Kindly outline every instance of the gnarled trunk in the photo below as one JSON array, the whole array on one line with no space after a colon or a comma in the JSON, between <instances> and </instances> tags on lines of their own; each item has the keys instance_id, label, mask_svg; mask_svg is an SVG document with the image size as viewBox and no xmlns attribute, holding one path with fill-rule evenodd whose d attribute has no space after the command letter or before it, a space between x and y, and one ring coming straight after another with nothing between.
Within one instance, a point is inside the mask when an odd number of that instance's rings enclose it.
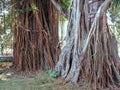
<instances>
[{"instance_id":1,"label":"gnarled trunk","mask_svg":"<svg viewBox=\"0 0 120 90\"><path fill-rule=\"evenodd\" d=\"M90 82L95 88L99 88L99 89L107 87L109 87L116 84L116 82L119 82L120 80L118 72L118 68L117 64L119 57L118 58L117 45L116 40L114 36L109 29L108 23L107 22L107 18L106 14L111 2L110 0L71 0L72 5L73 3L73 8L69 18L68 30L67 35L66 45L62 51L60 55L59 60L56 66L58 76L62 76L67 81L71 81L75 83L82 80Z\"/></svg>"},{"instance_id":2,"label":"gnarled trunk","mask_svg":"<svg viewBox=\"0 0 120 90\"><path fill-rule=\"evenodd\" d=\"M26 0L21 0L16 2L16 5L18 13L18 22L14 31L15 42L14 45L14 67L19 71L35 71L41 69L52 68L50 69L54 68L55 62L57 61L55 61L58 56L56 49L56 46L58 42L58 33L57 28L58 30L58 25L57 16L58 18L57 12L50 1L48 0L30 0L24 1Z\"/></svg>"}]
</instances>

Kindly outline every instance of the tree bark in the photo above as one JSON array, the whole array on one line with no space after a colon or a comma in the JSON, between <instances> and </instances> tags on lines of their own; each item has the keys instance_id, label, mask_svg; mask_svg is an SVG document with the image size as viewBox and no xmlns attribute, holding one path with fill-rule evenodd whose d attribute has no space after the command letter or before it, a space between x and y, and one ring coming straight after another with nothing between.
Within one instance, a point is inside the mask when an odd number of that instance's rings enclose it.
<instances>
[{"instance_id":1,"label":"tree bark","mask_svg":"<svg viewBox=\"0 0 120 90\"><path fill-rule=\"evenodd\" d=\"M56 45L57 47L58 39L58 24L57 17L58 17L56 9L55 9L50 1L46 0L31 0L25 1L21 0L16 2L16 6L18 13L18 22L14 31L14 36L15 40L14 45L14 65L13 63L14 68L18 71L35 71L41 69L41 70L48 69L53 69L55 65L57 57L58 57L57 50Z\"/></svg>"},{"instance_id":2,"label":"tree bark","mask_svg":"<svg viewBox=\"0 0 120 90\"><path fill-rule=\"evenodd\" d=\"M107 18L106 14L111 2L110 0L98 0L94 2L91 2L91 0L71 0L71 2L73 5L72 13L71 14L69 18L68 30L67 35L66 45L64 48L61 52L58 63L57 62L56 68L58 72L57 75L62 77L65 78L66 81L72 81L70 82L76 83L79 81L86 81L91 83L95 89L100 88L98 89L109 87L112 85L118 85L115 83L120 81L120 76L119 76L117 63L119 58L118 55L116 39L115 39L114 35L110 30L107 22Z\"/></svg>"}]
</instances>

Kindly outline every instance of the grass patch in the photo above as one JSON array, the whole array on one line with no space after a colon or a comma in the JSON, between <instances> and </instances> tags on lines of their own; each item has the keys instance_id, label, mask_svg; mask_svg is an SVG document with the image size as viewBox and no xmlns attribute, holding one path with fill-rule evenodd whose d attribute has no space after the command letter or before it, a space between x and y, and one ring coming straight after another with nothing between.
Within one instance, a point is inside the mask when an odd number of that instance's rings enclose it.
<instances>
[{"instance_id":1,"label":"grass patch","mask_svg":"<svg viewBox=\"0 0 120 90\"><path fill-rule=\"evenodd\" d=\"M40 74L34 76L33 75L31 79L31 77L27 77L19 76L15 75L10 78L6 78L8 77L5 75L0 75L0 90L53 90L53 87L56 81L54 79L50 79L47 73L42 73L42 75ZM9 80L1 79L4 78L8 79Z\"/></svg>"},{"instance_id":2,"label":"grass patch","mask_svg":"<svg viewBox=\"0 0 120 90\"><path fill-rule=\"evenodd\" d=\"M37 73L37 74L29 76L30 77L25 77L21 75L16 75L10 76L13 74L4 74L0 75L1 78L0 79L0 90L89 90L91 89L86 89L82 87L84 86L80 87L79 85L74 85L70 83L64 84L62 83L61 79L56 79L50 78L49 73L47 72L40 72L42 73ZM5 79L1 79L2 78L7 78Z\"/></svg>"}]
</instances>

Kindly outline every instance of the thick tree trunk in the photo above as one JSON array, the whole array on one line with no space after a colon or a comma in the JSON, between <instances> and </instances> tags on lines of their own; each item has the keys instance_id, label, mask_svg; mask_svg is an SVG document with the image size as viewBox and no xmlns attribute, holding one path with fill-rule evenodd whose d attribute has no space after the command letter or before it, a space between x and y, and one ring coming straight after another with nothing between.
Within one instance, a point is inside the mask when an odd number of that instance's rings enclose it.
<instances>
[{"instance_id":1,"label":"thick tree trunk","mask_svg":"<svg viewBox=\"0 0 120 90\"><path fill-rule=\"evenodd\" d=\"M57 16L58 18L57 12L53 6L52 5L50 1L46 0L30 0L26 1L22 0L15 3L18 5L16 5L18 13L18 22L14 31L15 42L14 45L14 64L13 64L16 70L17 69L19 71L35 71L39 69L54 68L56 61L55 61L58 56L56 47L58 42L58 33L57 31L58 27Z\"/></svg>"},{"instance_id":2,"label":"thick tree trunk","mask_svg":"<svg viewBox=\"0 0 120 90\"><path fill-rule=\"evenodd\" d=\"M120 80L117 63L119 58L118 56L116 39L115 38L109 29L107 22L107 19L106 14L107 10L110 5L111 1L109 0L98 0L94 1L90 0L71 0L71 2L73 5L73 9L69 18L68 30L67 35L66 45L62 51L60 55L59 60L56 66L58 76L64 77L66 81L71 81L75 83L79 81L86 81L90 82L93 86L95 88L102 88L109 87L112 85L116 85Z\"/></svg>"}]
</instances>

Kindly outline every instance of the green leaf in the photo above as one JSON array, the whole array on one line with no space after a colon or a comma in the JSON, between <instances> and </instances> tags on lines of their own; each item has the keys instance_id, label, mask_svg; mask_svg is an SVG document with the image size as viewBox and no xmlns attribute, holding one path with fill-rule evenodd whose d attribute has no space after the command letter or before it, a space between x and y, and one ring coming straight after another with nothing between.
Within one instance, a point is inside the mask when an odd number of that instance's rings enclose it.
<instances>
[{"instance_id":1,"label":"green leaf","mask_svg":"<svg viewBox=\"0 0 120 90\"><path fill-rule=\"evenodd\" d=\"M52 78L56 78L57 76L57 70L49 70L49 76Z\"/></svg>"},{"instance_id":2,"label":"green leaf","mask_svg":"<svg viewBox=\"0 0 120 90\"><path fill-rule=\"evenodd\" d=\"M18 13L19 12L21 14L25 13L24 12L24 10L23 9L19 9Z\"/></svg>"},{"instance_id":3,"label":"green leaf","mask_svg":"<svg viewBox=\"0 0 120 90\"><path fill-rule=\"evenodd\" d=\"M120 0L112 0L114 8L118 7L119 5L120 7Z\"/></svg>"},{"instance_id":4,"label":"green leaf","mask_svg":"<svg viewBox=\"0 0 120 90\"><path fill-rule=\"evenodd\" d=\"M34 3L32 3L31 6L32 11L34 11L38 10L38 9Z\"/></svg>"}]
</instances>

